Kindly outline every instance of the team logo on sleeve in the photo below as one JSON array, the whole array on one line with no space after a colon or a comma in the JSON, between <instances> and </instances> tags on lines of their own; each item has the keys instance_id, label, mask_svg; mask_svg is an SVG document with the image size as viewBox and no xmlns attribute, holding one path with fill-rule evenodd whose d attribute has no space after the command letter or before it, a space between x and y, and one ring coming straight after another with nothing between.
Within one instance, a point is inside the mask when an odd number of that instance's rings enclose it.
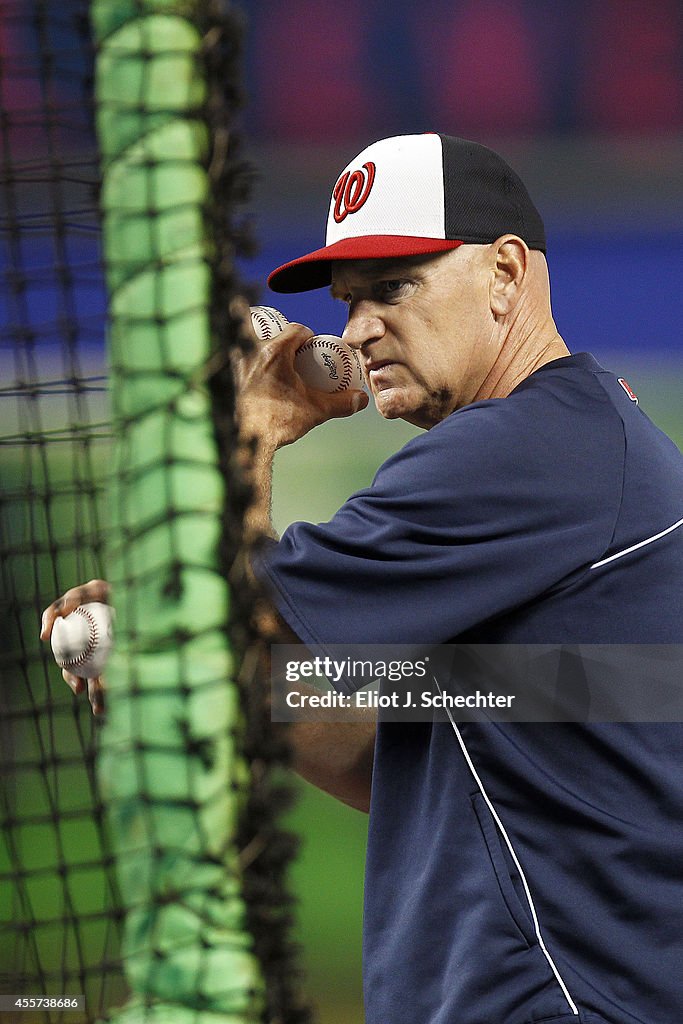
<instances>
[{"instance_id":1,"label":"team logo on sleeve","mask_svg":"<svg viewBox=\"0 0 683 1024\"><path fill-rule=\"evenodd\" d=\"M338 180L333 190L333 197L335 201L334 212L334 218L337 223L341 223L347 215L355 213L362 208L369 196L375 180L376 166L374 162L369 161L364 164L362 169L357 169L352 172L345 171Z\"/></svg>"},{"instance_id":2,"label":"team logo on sleeve","mask_svg":"<svg viewBox=\"0 0 683 1024\"><path fill-rule=\"evenodd\" d=\"M639 404L639 400L637 396L626 380L623 377L618 378L618 382L632 402L637 405Z\"/></svg>"}]
</instances>

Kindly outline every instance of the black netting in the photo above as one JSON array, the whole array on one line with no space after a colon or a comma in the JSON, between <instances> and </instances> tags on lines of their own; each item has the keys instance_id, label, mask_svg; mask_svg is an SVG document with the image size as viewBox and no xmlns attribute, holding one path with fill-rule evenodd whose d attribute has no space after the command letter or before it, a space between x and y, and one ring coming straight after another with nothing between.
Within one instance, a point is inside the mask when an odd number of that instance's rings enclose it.
<instances>
[{"instance_id":1,"label":"black netting","mask_svg":"<svg viewBox=\"0 0 683 1024\"><path fill-rule=\"evenodd\" d=\"M168 602L180 597L195 566L183 539L185 504L173 487L178 469L193 478L195 452L178 451L178 425L197 415L197 391L205 390L208 427L225 496L214 568L231 593L222 629L238 701L223 739L196 731L196 699L206 680L168 685L180 707L171 740L137 733L126 748L138 781L136 798L147 826L145 863L161 875L178 851L164 833L169 807L189 815L208 848L197 855L200 868L213 865L228 886L237 886L247 914L241 922L245 947L254 950L265 980L265 998L250 1008L261 1020L294 1024L309 1018L296 993L299 980L288 938L291 909L283 881L294 843L277 828L277 812L289 800L277 770L287 759L285 737L275 734L265 707L265 648L254 631L254 596L246 574L241 519L249 494L233 455L235 431L229 348L241 344L239 326L230 313L232 299L242 292L234 267L235 255L248 244L248 233L233 211L249 190L250 173L238 158L232 121L240 99L241 20L228 3L158 4L191 21L201 41L193 68L206 83L192 121L204 124L208 141L198 168L209 184L200 207L207 238L201 260L211 282L204 308L211 335L207 365L178 370L174 328L186 312L169 313L164 296L165 252L148 266L159 301L142 326L158 344L159 400L152 415L167 418L156 436L120 397L146 377L138 347L127 362L120 332L141 328L139 314L110 306L134 266L134 254L113 247L104 261L99 208L104 160L95 133L94 71L104 39L119 25L147 16L155 4L124 2L98 6L111 21L93 46L89 3L0 0L0 144L2 148L0 232L0 759L0 994L85 994L87 1010L77 1018L61 1008L15 1015L21 1021L96 1020L130 999L131 976L142 961L126 938L125 910L141 910L128 890L118 793L103 793L100 726L85 702L73 698L39 635L41 609L75 583L109 576L112 549L127 588L122 644L125 706L138 721L148 712L151 685L140 683L151 649L140 647L149 579L139 559L119 552L110 534L112 517L126 538L120 502L137 471L120 458L131 436L160 437L166 446L143 472L161 473L150 511L150 527L167 526L169 541L160 594ZM176 952L159 925L167 909L197 906L199 868L172 892L149 886L145 920L149 925L146 952L157 968L133 979L142 1011L158 997L154 987ZM225 841L225 865L214 833L205 827L206 806L192 788L223 741L237 745L240 768L232 782L237 828ZM185 167L181 155L168 162L151 150L146 158L149 235L163 225L163 199L148 184ZM172 647L181 675L192 661L192 645L205 639L205 622L156 639L161 665ZM221 894L212 873L199 912L197 975L204 982L212 964L210 901ZM146 766L169 751L183 759L189 795L183 803L163 795L169 773L146 774ZM193 1002L178 994L178 1005L196 1021L213 1012L209 983ZM152 700L163 699L166 680L152 680ZM142 59L160 57L142 33ZM107 317L119 340L109 346ZM164 122L164 103L157 103L154 116ZM111 390L111 369L124 390ZM175 1006L172 983L163 1000ZM147 117L141 93L139 118Z\"/></svg>"}]
</instances>

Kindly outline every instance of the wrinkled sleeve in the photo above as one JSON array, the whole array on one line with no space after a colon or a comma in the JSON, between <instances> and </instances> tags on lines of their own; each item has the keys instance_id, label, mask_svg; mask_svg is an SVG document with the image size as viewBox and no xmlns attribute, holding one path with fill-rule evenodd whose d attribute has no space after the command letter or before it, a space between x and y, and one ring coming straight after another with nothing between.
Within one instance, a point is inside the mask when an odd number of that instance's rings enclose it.
<instances>
[{"instance_id":1,"label":"wrinkled sleeve","mask_svg":"<svg viewBox=\"0 0 683 1024\"><path fill-rule=\"evenodd\" d=\"M592 401L581 395L580 417L566 400L548 410L548 398L529 393L514 400L483 402L463 409L408 444L380 468L371 487L352 495L331 520L323 524L295 523L260 557L257 568L282 616L303 643L314 645L359 643L434 644L451 642L465 631L535 599L569 576L589 567L608 547L618 514L623 475L624 438L621 423L596 396Z\"/></svg>"}]
</instances>

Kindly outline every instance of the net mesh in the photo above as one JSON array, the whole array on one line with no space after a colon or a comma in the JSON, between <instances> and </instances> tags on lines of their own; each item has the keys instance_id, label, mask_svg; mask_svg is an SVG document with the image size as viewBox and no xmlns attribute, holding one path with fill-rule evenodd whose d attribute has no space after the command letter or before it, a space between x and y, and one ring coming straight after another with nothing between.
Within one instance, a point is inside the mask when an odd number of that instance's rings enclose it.
<instances>
[{"instance_id":1,"label":"net mesh","mask_svg":"<svg viewBox=\"0 0 683 1024\"><path fill-rule=\"evenodd\" d=\"M1 707L0 974L3 993L85 992L94 1011L120 995L118 893L94 767L95 735L89 710L74 703L36 640L41 607L73 582L103 575L103 485L110 435L103 352L104 295L99 255L96 198L98 167L87 82L90 61L85 4L52 5L5 2L1 5L2 47L0 59L2 194L0 233L0 448L2 455L0 502L0 556L2 596Z\"/></svg>"},{"instance_id":2,"label":"net mesh","mask_svg":"<svg viewBox=\"0 0 683 1024\"><path fill-rule=\"evenodd\" d=\"M297 954L288 941L291 910L283 879L295 846L276 821L289 796L276 771L288 756L284 737L272 731L264 701L264 644L253 628L254 595L245 570L241 519L249 494L234 457L234 397L229 352L243 343L231 303L242 292L233 264L247 234L233 212L250 184L230 125L239 100L240 20L229 4L183 0L22 3L0 0L2 193L0 306L1 588L0 993L86 994L86 1021L115 1016L124 1020L305 1022L310 1016L298 993ZM68 691L37 636L42 607L74 583L105 576L113 581L117 621L104 728ZM75 1018L55 1007L33 1019L55 1021Z\"/></svg>"}]
</instances>

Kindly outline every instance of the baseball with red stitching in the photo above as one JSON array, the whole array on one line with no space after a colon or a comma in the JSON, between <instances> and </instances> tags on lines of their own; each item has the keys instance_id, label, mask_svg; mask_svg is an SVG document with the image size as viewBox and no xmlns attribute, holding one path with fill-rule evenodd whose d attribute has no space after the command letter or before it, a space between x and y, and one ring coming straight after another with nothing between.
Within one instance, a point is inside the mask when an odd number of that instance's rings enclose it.
<instances>
[{"instance_id":1,"label":"baseball with red stitching","mask_svg":"<svg viewBox=\"0 0 683 1024\"><path fill-rule=\"evenodd\" d=\"M113 610L111 606L100 602L90 602L82 605L69 615L57 618L54 623L51 635L51 645L55 659L60 668L65 669L75 676L86 678L94 678L102 674L113 644Z\"/></svg>"},{"instance_id":2,"label":"baseball with red stitching","mask_svg":"<svg viewBox=\"0 0 683 1024\"><path fill-rule=\"evenodd\" d=\"M260 305L250 307L251 320L253 328L259 340L269 340L277 335L288 325L289 321L280 311L273 307Z\"/></svg>"},{"instance_id":3,"label":"baseball with red stitching","mask_svg":"<svg viewBox=\"0 0 683 1024\"><path fill-rule=\"evenodd\" d=\"M332 335L316 335L303 345L296 353L294 365L298 373L307 384L319 390L330 392L342 391L348 388L361 389L364 384L363 374L357 354L340 338ZM281 312L273 307L265 306L251 306L250 310L252 325L258 340L269 340L281 332L290 322Z\"/></svg>"},{"instance_id":4,"label":"baseball with red stitching","mask_svg":"<svg viewBox=\"0 0 683 1024\"><path fill-rule=\"evenodd\" d=\"M363 387L364 381L360 363L356 354L341 338L331 335L317 335L309 340L297 350L294 362L295 368L299 374L311 387L328 392L337 392L350 388L359 389Z\"/></svg>"}]
</instances>

